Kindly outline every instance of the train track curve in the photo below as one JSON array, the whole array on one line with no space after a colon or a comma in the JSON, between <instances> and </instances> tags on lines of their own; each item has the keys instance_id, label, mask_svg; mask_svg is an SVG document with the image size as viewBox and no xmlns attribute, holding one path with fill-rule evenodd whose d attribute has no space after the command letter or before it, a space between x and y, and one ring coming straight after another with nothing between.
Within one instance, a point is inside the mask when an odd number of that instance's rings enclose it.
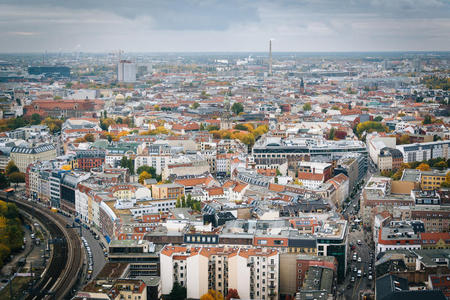
<instances>
[{"instance_id":1,"label":"train track curve","mask_svg":"<svg viewBox=\"0 0 450 300\"><path fill-rule=\"evenodd\" d=\"M72 291L81 276L84 259L81 240L77 233L71 228L66 228L67 222L60 216L43 208L33 205L29 202L13 198L5 199L5 197L0 197L16 204L19 209L25 211L41 222L46 228L51 236L53 247L53 253L47 266L40 279L26 299L28 300L47 299L64 299L68 298L72 295Z\"/></svg>"}]
</instances>

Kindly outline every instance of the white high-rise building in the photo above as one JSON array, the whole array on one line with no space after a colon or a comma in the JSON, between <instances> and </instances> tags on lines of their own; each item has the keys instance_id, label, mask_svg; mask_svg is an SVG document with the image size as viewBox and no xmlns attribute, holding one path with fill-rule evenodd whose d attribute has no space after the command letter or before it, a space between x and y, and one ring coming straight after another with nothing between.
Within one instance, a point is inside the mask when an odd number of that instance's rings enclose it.
<instances>
[{"instance_id":1,"label":"white high-rise building","mask_svg":"<svg viewBox=\"0 0 450 300\"><path fill-rule=\"evenodd\" d=\"M119 82L135 82L136 80L136 64L132 63L131 61L125 60L120 60L119 64L118 65L118 71L117 78Z\"/></svg>"}]
</instances>

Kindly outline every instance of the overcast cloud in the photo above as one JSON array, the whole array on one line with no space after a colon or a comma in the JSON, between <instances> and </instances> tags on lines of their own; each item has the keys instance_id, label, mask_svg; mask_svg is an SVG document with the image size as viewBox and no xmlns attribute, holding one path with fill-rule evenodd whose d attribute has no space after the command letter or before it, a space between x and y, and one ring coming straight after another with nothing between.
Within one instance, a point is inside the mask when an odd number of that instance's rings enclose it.
<instances>
[{"instance_id":1,"label":"overcast cloud","mask_svg":"<svg viewBox=\"0 0 450 300\"><path fill-rule=\"evenodd\" d=\"M268 40L274 38L273 51L379 51L424 50L450 50L450 0L253 0L74 0L0 0L0 52L83 51L103 52L122 49L128 52L203 51L266 51Z\"/></svg>"}]
</instances>

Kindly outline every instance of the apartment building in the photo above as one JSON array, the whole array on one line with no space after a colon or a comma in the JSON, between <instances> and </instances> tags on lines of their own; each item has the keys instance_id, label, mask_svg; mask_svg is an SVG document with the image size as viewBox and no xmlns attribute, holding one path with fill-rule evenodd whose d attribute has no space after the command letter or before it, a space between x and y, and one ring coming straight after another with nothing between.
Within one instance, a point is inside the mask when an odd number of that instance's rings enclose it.
<instances>
[{"instance_id":1,"label":"apartment building","mask_svg":"<svg viewBox=\"0 0 450 300\"><path fill-rule=\"evenodd\" d=\"M172 184L156 184L152 185L152 198L155 199L176 199L184 195L184 186L180 184L174 183L170 183Z\"/></svg>"},{"instance_id":2,"label":"apartment building","mask_svg":"<svg viewBox=\"0 0 450 300\"><path fill-rule=\"evenodd\" d=\"M97 150L93 149L95 150L83 150L77 151L76 156L77 164L78 168L85 171L89 171L94 168L97 168L103 165L105 161L105 155L106 157L105 151L101 150Z\"/></svg>"},{"instance_id":3,"label":"apartment building","mask_svg":"<svg viewBox=\"0 0 450 300\"><path fill-rule=\"evenodd\" d=\"M386 250L407 249L411 250L416 249L421 249L421 240L420 233L425 231L425 228L423 222L417 221L391 221L388 226L380 228L378 238L376 242L376 253L385 252Z\"/></svg>"},{"instance_id":4,"label":"apartment building","mask_svg":"<svg viewBox=\"0 0 450 300\"><path fill-rule=\"evenodd\" d=\"M332 175L332 168L331 164L327 163L319 162L311 162L303 161L298 163L298 171L297 175L298 177L298 181L302 183L303 186L310 188L317 188L324 182L330 179Z\"/></svg>"},{"instance_id":5,"label":"apartment building","mask_svg":"<svg viewBox=\"0 0 450 300\"><path fill-rule=\"evenodd\" d=\"M440 170L433 170L431 171L421 171L421 188L424 190L436 190L440 188L441 183L445 182L446 179L446 175L450 170L438 171Z\"/></svg>"},{"instance_id":6,"label":"apartment building","mask_svg":"<svg viewBox=\"0 0 450 300\"><path fill-rule=\"evenodd\" d=\"M29 165L38 161L46 161L50 160L55 159L57 154L55 146L50 144L44 144L44 145L29 147L12 147L10 154L10 159L14 162L21 172L25 172Z\"/></svg>"},{"instance_id":7,"label":"apartment building","mask_svg":"<svg viewBox=\"0 0 450 300\"><path fill-rule=\"evenodd\" d=\"M183 247L165 246L161 253L161 274L162 294L169 294L175 281L186 287L188 298L199 298L211 288L226 295L230 288L236 289L242 299L278 299L278 283L279 265L278 251L274 249L269 249L233 247Z\"/></svg>"},{"instance_id":8,"label":"apartment building","mask_svg":"<svg viewBox=\"0 0 450 300\"><path fill-rule=\"evenodd\" d=\"M403 162L406 163L418 161L422 161L437 158L443 158L448 159L450 158L449 149L450 141L446 140L447 141L440 141L425 143L421 143L401 145L397 145L396 148L402 152L403 156Z\"/></svg>"},{"instance_id":9,"label":"apartment building","mask_svg":"<svg viewBox=\"0 0 450 300\"><path fill-rule=\"evenodd\" d=\"M390 171L399 169L401 165L403 162L403 156L401 151L397 149L386 147L382 149L381 150L378 156L378 161L377 163L379 172L380 171Z\"/></svg>"}]
</instances>

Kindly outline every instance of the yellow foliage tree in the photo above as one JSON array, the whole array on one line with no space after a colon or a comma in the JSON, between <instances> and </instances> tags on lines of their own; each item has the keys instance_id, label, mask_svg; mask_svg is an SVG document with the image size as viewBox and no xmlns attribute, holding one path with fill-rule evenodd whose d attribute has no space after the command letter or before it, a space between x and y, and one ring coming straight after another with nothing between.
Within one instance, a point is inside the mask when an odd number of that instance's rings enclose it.
<instances>
[{"instance_id":1,"label":"yellow foliage tree","mask_svg":"<svg viewBox=\"0 0 450 300\"><path fill-rule=\"evenodd\" d=\"M219 292L214 290L208 290L208 293L205 294L201 296L200 300L224 300L224 299L223 295Z\"/></svg>"},{"instance_id":2,"label":"yellow foliage tree","mask_svg":"<svg viewBox=\"0 0 450 300\"><path fill-rule=\"evenodd\" d=\"M147 173L149 172L143 171L139 176L138 182L142 184L144 183L144 180L149 179L151 178L151 174Z\"/></svg>"},{"instance_id":3,"label":"yellow foliage tree","mask_svg":"<svg viewBox=\"0 0 450 300\"><path fill-rule=\"evenodd\" d=\"M425 163L421 163L416 169L422 171L430 171L431 169L429 165Z\"/></svg>"}]
</instances>

